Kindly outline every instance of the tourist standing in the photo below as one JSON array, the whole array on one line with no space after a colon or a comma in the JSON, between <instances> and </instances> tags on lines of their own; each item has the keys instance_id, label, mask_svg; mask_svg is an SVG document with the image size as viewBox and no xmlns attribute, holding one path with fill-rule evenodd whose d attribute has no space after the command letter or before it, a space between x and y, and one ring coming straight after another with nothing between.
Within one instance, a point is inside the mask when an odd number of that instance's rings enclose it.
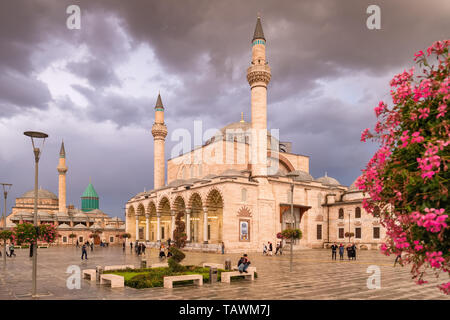
<instances>
[{"instance_id":1,"label":"tourist standing","mask_svg":"<svg viewBox=\"0 0 450 320\"><path fill-rule=\"evenodd\" d=\"M125 252L125 242L123 242L123 247L122 245L123 249L123 252Z\"/></svg>"},{"instance_id":2,"label":"tourist standing","mask_svg":"<svg viewBox=\"0 0 450 320\"><path fill-rule=\"evenodd\" d=\"M336 260L337 257L336 256L338 247L337 246L335 242L331 247L332 251L332 260Z\"/></svg>"},{"instance_id":3,"label":"tourist standing","mask_svg":"<svg viewBox=\"0 0 450 320\"><path fill-rule=\"evenodd\" d=\"M167 241L168 246L170 249L171 243L171 239L170 237Z\"/></svg>"},{"instance_id":4,"label":"tourist standing","mask_svg":"<svg viewBox=\"0 0 450 320\"><path fill-rule=\"evenodd\" d=\"M247 270L247 269L251 262L249 260L247 254L244 254L240 259L238 262L238 269L241 274L243 272L248 273Z\"/></svg>"},{"instance_id":5,"label":"tourist standing","mask_svg":"<svg viewBox=\"0 0 450 320\"><path fill-rule=\"evenodd\" d=\"M159 257L161 259L166 257L164 250L164 245L161 244L160 246L160 250Z\"/></svg>"},{"instance_id":6,"label":"tourist standing","mask_svg":"<svg viewBox=\"0 0 450 320\"><path fill-rule=\"evenodd\" d=\"M356 260L356 246L353 242L352 247L352 260Z\"/></svg>"},{"instance_id":7,"label":"tourist standing","mask_svg":"<svg viewBox=\"0 0 450 320\"><path fill-rule=\"evenodd\" d=\"M269 250L269 255L272 256L273 254L273 247L271 242L269 241L268 243L269 247L268 252Z\"/></svg>"},{"instance_id":8,"label":"tourist standing","mask_svg":"<svg viewBox=\"0 0 450 320\"><path fill-rule=\"evenodd\" d=\"M130 241L130 250L132 253L133 247L133 242Z\"/></svg>"},{"instance_id":9,"label":"tourist standing","mask_svg":"<svg viewBox=\"0 0 450 320\"><path fill-rule=\"evenodd\" d=\"M88 259L87 256L86 244L83 244L82 249L82 254L81 258L83 261L84 256L86 260Z\"/></svg>"},{"instance_id":10,"label":"tourist standing","mask_svg":"<svg viewBox=\"0 0 450 320\"><path fill-rule=\"evenodd\" d=\"M351 260L352 256L352 247L349 245L351 244L349 244L346 249L347 251L348 260Z\"/></svg>"},{"instance_id":11,"label":"tourist standing","mask_svg":"<svg viewBox=\"0 0 450 320\"><path fill-rule=\"evenodd\" d=\"M223 255L225 251L225 245L223 241L221 245L221 251Z\"/></svg>"},{"instance_id":12,"label":"tourist standing","mask_svg":"<svg viewBox=\"0 0 450 320\"><path fill-rule=\"evenodd\" d=\"M343 244L340 244L339 248L340 260L343 260L344 258L344 248Z\"/></svg>"},{"instance_id":13,"label":"tourist standing","mask_svg":"<svg viewBox=\"0 0 450 320\"><path fill-rule=\"evenodd\" d=\"M93 240L92 239L90 244L91 252L93 252L94 244Z\"/></svg>"},{"instance_id":14,"label":"tourist standing","mask_svg":"<svg viewBox=\"0 0 450 320\"><path fill-rule=\"evenodd\" d=\"M14 245L12 242L9 246L9 257L12 257L14 255L16 258L16 254L14 253L15 247L14 249Z\"/></svg>"},{"instance_id":15,"label":"tourist standing","mask_svg":"<svg viewBox=\"0 0 450 320\"><path fill-rule=\"evenodd\" d=\"M145 254L146 247L144 243L142 244L142 248L141 252L142 250L142 254L146 255Z\"/></svg>"},{"instance_id":16,"label":"tourist standing","mask_svg":"<svg viewBox=\"0 0 450 320\"><path fill-rule=\"evenodd\" d=\"M142 248L142 244L139 244L138 246L137 253L139 257L141 254Z\"/></svg>"},{"instance_id":17,"label":"tourist standing","mask_svg":"<svg viewBox=\"0 0 450 320\"><path fill-rule=\"evenodd\" d=\"M263 255L267 255L267 247L265 243L263 243Z\"/></svg>"},{"instance_id":18,"label":"tourist standing","mask_svg":"<svg viewBox=\"0 0 450 320\"><path fill-rule=\"evenodd\" d=\"M80 247L79 246L79 240L77 238L76 244L76 248Z\"/></svg>"}]
</instances>

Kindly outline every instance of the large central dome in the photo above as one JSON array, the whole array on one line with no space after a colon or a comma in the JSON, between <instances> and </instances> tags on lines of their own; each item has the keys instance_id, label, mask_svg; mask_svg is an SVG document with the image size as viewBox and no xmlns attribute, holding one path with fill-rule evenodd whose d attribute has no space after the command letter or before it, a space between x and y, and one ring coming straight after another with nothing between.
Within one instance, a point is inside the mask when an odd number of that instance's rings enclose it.
<instances>
[{"instance_id":1,"label":"large central dome","mask_svg":"<svg viewBox=\"0 0 450 320\"><path fill-rule=\"evenodd\" d=\"M38 189L38 198L41 199L51 199L58 200L58 198L55 194L48 190L44 189ZM33 198L35 197L34 190L31 190L26 192L19 198Z\"/></svg>"}]
</instances>

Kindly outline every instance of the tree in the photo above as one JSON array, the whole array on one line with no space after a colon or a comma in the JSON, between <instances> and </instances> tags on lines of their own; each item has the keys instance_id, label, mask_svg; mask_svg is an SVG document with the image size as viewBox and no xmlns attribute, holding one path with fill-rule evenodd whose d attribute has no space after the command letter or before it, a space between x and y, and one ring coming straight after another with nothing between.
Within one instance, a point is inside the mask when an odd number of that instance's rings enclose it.
<instances>
[{"instance_id":1,"label":"tree","mask_svg":"<svg viewBox=\"0 0 450 320\"><path fill-rule=\"evenodd\" d=\"M172 255L168 260L168 264L170 269L174 272L179 272L184 270L185 268L179 263L185 258L185 254L182 251L175 247L170 247L169 250L172 254Z\"/></svg>"},{"instance_id":2,"label":"tree","mask_svg":"<svg viewBox=\"0 0 450 320\"><path fill-rule=\"evenodd\" d=\"M300 229L293 229L287 228L289 229L286 229L281 232L281 236L286 239L290 239L290 270L292 273L293 255L293 248L294 240L303 238L302 237L302 233Z\"/></svg>"},{"instance_id":3,"label":"tree","mask_svg":"<svg viewBox=\"0 0 450 320\"><path fill-rule=\"evenodd\" d=\"M362 132L361 141L371 139L377 141L380 146L357 180L357 187L371 197L363 201L363 206L367 212L373 213L377 205L380 209L380 222L386 229L386 238L381 250L386 254L402 254L402 264L411 264L411 272L417 284L425 283L424 277L430 270L436 277L450 273L450 242L448 189L450 176L448 169L450 136L448 107L450 103L449 53L450 40L436 42L427 49L427 53L420 51L414 55L419 71L414 75L414 67L395 76L390 83L393 103L391 108L382 100L374 110L378 119L373 132L366 129ZM450 281L438 286L446 294L450 294Z\"/></svg>"},{"instance_id":4,"label":"tree","mask_svg":"<svg viewBox=\"0 0 450 320\"><path fill-rule=\"evenodd\" d=\"M186 243L187 237L185 230L185 223L181 219L184 215L183 211L179 211L176 216L175 224L176 226L173 236L174 236L174 243L177 248L182 248L184 247Z\"/></svg>"},{"instance_id":5,"label":"tree","mask_svg":"<svg viewBox=\"0 0 450 320\"><path fill-rule=\"evenodd\" d=\"M31 244L33 243L37 243L37 241L42 241L48 243L52 243L57 239L58 234L54 225L48 224L42 224L37 227L30 223L23 223L16 226L14 230L14 234L17 240L18 244L27 243Z\"/></svg>"}]
</instances>

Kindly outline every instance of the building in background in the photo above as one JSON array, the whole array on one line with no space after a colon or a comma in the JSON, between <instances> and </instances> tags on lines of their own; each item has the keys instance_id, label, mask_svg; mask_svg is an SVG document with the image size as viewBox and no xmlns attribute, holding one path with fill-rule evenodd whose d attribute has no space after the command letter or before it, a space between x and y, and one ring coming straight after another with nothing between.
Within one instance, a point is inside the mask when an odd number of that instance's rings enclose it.
<instances>
[{"instance_id":1,"label":"building in background","mask_svg":"<svg viewBox=\"0 0 450 320\"><path fill-rule=\"evenodd\" d=\"M66 174L68 170L65 161L66 156L64 142L61 145L59 163L57 168L59 175L59 187L58 189L59 197L50 191L42 188L38 189L38 224L48 223L56 226L59 236L56 243L66 245L78 242L93 241L98 244L102 241L107 243L116 244L122 243L120 237L125 231L125 222L119 218L111 217L99 209L99 197L91 182L89 184L81 197L81 209L75 208L74 205L66 205ZM12 212L7 218L7 227L11 228L15 227L17 223L34 223L34 189L26 192L15 200L15 204L12 208ZM76 237L69 237L72 233Z\"/></svg>"}]
</instances>

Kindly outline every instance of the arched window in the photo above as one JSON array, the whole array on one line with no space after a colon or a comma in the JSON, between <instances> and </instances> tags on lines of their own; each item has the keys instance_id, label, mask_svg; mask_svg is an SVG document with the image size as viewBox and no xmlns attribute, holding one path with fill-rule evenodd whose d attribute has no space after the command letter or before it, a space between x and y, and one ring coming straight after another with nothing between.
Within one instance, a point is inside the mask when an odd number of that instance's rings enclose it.
<instances>
[{"instance_id":1,"label":"arched window","mask_svg":"<svg viewBox=\"0 0 450 320\"><path fill-rule=\"evenodd\" d=\"M340 208L339 211L339 219L344 219L344 212L343 208Z\"/></svg>"},{"instance_id":2,"label":"arched window","mask_svg":"<svg viewBox=\"0 0 450 320\"><path fill-rule=\"evenodd\" d=\"M242 202L246 202L247 200L247 189L243 188L241 191L241 200Z\"/></svg>"},{"instance_id":3,"label":"arched window","mask_svg":"<svg viewBox=\"0 0 450 320\"><path fill-rule=\"evenodd\" d=\"M355 212L355 218L361 218L361 211L360 207L356 207Z\"/></svg>"},{"instance_id":4,"label":"arched window","mask_svg":"<svg viewBox=\"0 0 450 320\"><path fill-rule=\"evenodd\" d=\"M373 216L376 217L380 217L380 208L377 206L376 206L373 211Z\"/></svg>"}]
</instances>

